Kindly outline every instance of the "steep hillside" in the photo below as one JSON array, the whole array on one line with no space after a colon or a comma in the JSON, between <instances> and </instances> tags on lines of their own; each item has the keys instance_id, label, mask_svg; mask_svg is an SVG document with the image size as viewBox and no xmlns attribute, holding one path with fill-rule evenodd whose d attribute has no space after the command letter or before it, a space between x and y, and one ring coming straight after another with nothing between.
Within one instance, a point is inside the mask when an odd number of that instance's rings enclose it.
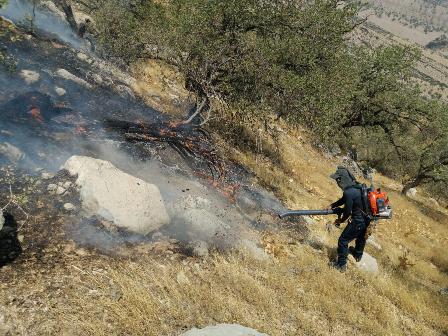
<instances>
[{"instance_id":1,"label":"steep hillside","mask_svg":"<svg viewBox=\"0 0 448 336\"><path fill-rule=\"evenodd\" d=\"M154 59L133 64L131 74L121 70L87 50L82 51L53 40L46 40L19 30L2 20L3 31L0 42L15 65L0 72L0 209L0 335L148 335L179 336L191 328L234 322L273 336L322 335L446 335L448 331L448 210L419 187L410 197L402 196L400 183L377 173L375 183L389 193L394 211L393 219L380 222L375 228L360 264L350 257L348 270L344 274L330 266L341 230L332 225L334 218L322 216L280 220L276 213L286 209L323 209L340 197L341 191L329 176L339 164L357 165L343 153L327 150L309 131L290 125L280 118L244 124L236 140L255 145L247 150L216 132L182 123L191 104L183 77L172 67ZM127 226L143 213L144 221L153 216L154 204L165 207L163 225L139 235ZM438 62L428 76L446 86L446 62L428 52L424 57ZM390 36L370 28L364 31L372 43L389 43ZM70 171L77 164L60 166L70 157L71 162L96 162L89 177L87 164L78 164L77 176ZM144 194L155 189L155 201L147 201ZM121 218L119 226L115 220L118 211Z\"/></svg>"},{"instance_id":2,"label":"steep hillside","mask_svg":"<svg viewBox=\"0 0 448 336\"><path fill-rule=\"evenodd\" d=\"M396 182L379 176L377 182L390 193L395 213L394 220L381 222L373 234L374 242L367 245L367 252L377 258L380 272L373 274L359 270L351 259L348 272L343 274L328 267L329 255L333 255L339 231L330 224L332 219L322 217L308 221L309 235L298 240L297 230L301 225L284 222L275 229L265 229L260 244L270 256L267 260L257 260L242 250L224 254L217 253L205 258L185 257L173 246L156 243L153 247L142 245L138 253L118 258L67 246L62 257L63 263L59 262L48 267L38 263L24 268L13 265L1 269L2 283L1 288L3 327L6 332L16 330L31 335L51 334L90 335L178 335L182 330L219 323L241 323L272 335L343 335L349 334L364 335L406 334L413 335L443 335L447 330L447 306L448 264L444 248L447 244L448 212L419 192L414 200L403 197ZM312 148L304 134L284 130L279 133L280 165L274 165L262 156L235 151L232 155L256 174L254 182L270 187L293 208L316 208L324 206L338 197L337 187L327 176L339 162L338 158L328 159Z\"/></svg>"}]
</instances>

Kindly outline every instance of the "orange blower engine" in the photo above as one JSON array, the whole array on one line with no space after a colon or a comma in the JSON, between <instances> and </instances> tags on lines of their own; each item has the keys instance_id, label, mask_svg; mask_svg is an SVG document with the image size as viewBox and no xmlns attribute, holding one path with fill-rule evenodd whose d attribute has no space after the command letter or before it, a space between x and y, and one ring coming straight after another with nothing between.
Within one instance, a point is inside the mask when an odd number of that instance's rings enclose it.
<instances>
[{"instance_id":1,"label":"orange blower engine","mask_svg":"<svg viewBox=\"0 0 448 336\"><path fill-rule=\"evenodd\" d=\"M370 210L370 215L375 219L392 219L392 209L387 193L383 191L379 188L377 189L373 189L369 188L367 192L368 206Z\"/></svg>"}]
</instances>

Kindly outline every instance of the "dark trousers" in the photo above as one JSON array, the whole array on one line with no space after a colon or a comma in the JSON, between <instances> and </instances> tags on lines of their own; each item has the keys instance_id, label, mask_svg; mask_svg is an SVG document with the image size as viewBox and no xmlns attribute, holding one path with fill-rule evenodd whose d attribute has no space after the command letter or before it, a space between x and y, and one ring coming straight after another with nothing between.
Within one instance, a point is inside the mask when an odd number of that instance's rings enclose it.
<instances>
[{"instance_id":1,"label":"dark trousers","mask_svg":"<svg viewBox=\"0 0 448 336\"><path fill-rule=\"evenodd\" d=\"M354 253L356 257L362 257L362 256L366 242L365 233L366 235L367 224L363 221L353 221L348 223L338 240L338 249L337 247L338 259L337 264L341 266L345 265L347 262L348 252L349 254L348 244L356 238Z\"/></svg>"}]
</instances>

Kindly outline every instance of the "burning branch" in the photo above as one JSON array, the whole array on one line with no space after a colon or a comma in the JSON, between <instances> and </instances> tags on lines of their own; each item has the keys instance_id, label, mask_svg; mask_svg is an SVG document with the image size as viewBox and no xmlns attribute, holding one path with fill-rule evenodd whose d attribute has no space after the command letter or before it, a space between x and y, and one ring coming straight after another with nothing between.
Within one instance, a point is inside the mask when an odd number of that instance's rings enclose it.
<instances>
[{"instance_id":1,"label":"burning branch","mask_svg":"<svg viewBox=\"0 0 448 336\"><path fill-rule=\"evenodd\" d=\"M114 120L109 120L107 123L108 128L116 131L122 134L128 142L165 142L178 152L185 158L187 158L201 161L207 165L211 172L214 178L218 177L222 180L225 175L224 164L213 147L211 137L204 129L181 123L168 123L152 124L141 122L130 122Z\"/></svg>"}]
</instances>

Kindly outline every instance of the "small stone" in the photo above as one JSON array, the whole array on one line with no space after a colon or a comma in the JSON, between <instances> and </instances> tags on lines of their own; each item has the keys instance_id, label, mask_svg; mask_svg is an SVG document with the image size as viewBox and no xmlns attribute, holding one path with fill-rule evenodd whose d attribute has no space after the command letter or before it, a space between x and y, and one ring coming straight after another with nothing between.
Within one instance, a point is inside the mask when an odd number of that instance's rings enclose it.
<instances>
[{"instance_id":1,"label":"small stone","mask_svg":"<svg viewBox=\"0 0 448 336\"><path fill-rule=\"evenodd\" d=\"M63 186L65 189L69 189L72 185L72 182L68 181L64 183Z\"/></svg>"},{"instance_id":2,"label":"small stone","mask_svg":"<svg viewBox=\"0 0 448 336\"><path fill-rule=\"evenodd\" d=\"M38 81L40 77L39 73L36 72L31 70L21 70L19 74L20 77L29 85L34 83Z\"/></svg>"},{"instance_id":3,"label":"small stone","mask_svg":"<svg viewBox=\"0 0 448 336\"><path fill-rule=\"evenodd\" d=\"M59 96L64 96L66 94L66 90L60 87L55 87L55 91L58 95Z\"/></svg>"},{"instance_id":4,"label":"small stone","mask_svg":"<svg viewBox=\"0 0 448 336\"><path fill-rule=\"evenodd\" d=\"M443 296L448 296L448 288L443 288L439 290L439 294Z\"/></svg>"},{"instance_id":5,"label":"small stone","mask_svg":"<svg viewBox=\"0 0 448 336\"><path fill-rule=\"evenodd\" d=\"M304 224L309 225L313 225L317 223L314 219L309 216L305 215L300 217L301 219L302 221L303 219Z\"/></svg>"},{"instance_id":6,"label":"small stone","mask_svg":"<svg viewBox=\"0 0 448 336\"><path fill-rule=\"evenodd\" d=\"M367 244L371 245L373 247L378 250L382 250L382 249L381 245L377 242L376 241L373 236L370 236L367 241Z\"/></svg>"},{"instance_id":7,"label":"small stone","mask_svg":"<svg viewBox=\"0 0 448 336\"><path fill-rule=\"evenodd\" d=\"M208 257L209 253L209 250L208 245L206 242L202 241L197 241L190 243L187 248L193 256L201 258L205 258Z\"/></svg>"},{"instance_id":8,"label":"small stone","mask_svg":"<svg viewBox=\"0 0 448 336\"><path fill-rule=\"evenodd\" d=\"M164 240L164 235L160 232L156 232L151 236L153 237L151 237L153 241L159 241Z\"/></svg>"},{"instance_id":9,"label":"small stone","mask_svg":"<svg viewBox=\"0 0 448 336\"><path fill-rule=\"evenodd\" d=\"M93 74L92 77L92 78L95 82L96 83L99 85L103 84L103 80L101 76L97 74Z\"/></svg>"},{"instance_id":10,"label":"small stone","mask_svg":"<svg viewBox=\"0 0 448 336\"><path fill-rule=\"evenodd\" d=\"M45 180L46 180L50 179L54 177L54 174L46 172L44 172L41 174L41 178Z\"/></svg>"},{"instance_id":11,"label":"small stone","mask_svg":"<svg viewBox=\"0 0 448 336\"><path fill-rule=\"evenodd\" d=\"M88 251L84 250L86 249L81 248L80 249L76 249L75 252L78 256L87 256L89 255Z\"/></svg>"},{"instance_id":12,"label":"small stone","mask_svg":"<svg viewBox=\"0 0 448 336\"><path fill-rule=\"evenodd\" d=\"M72 211L76 208L75 207L73 204L69 203L65 203L63 206L66 211Z\"/></svg>"},{"instance_id":13,"label":"small stone","mask_svg":"<svg viewBox=\"0 0 448 336\"><path fill-rule=\"evenodd\" d=\"M180 285L186 285L190 284L190 281L183 271L181 271L177 274L176 279L177 283Z\"/></svg>"},{"instance_id":14,"label":"small stone","mask_svg":"<svg viewBox=\"0 0 448 336\"><path fill-rule=\"evenodd\" d=\"M406 192L406 196L411 198L415 197L417 193L417 189L415 188L411 188Z\"/></svg>"},{"instance_id":15,"label":"small stone","mask_svg":"<svg viewBox=\"0 0 448 336\"><path fill-rule=\"evenodd\" d=\"M435 208L439 208L440 206L437 200L433 198L429 198L428 200L431 205Z\"/></svg>"},{"instance_id":16,"label":"small stone","mask_svg":"<svg viewBox=\"0 0 448 336\"><path fill-rule=\"evenodd\" d=\"M83 61L90 63L90 58L85 54L80 52L77 54L77 58Z\"/></svg>"},{"instance_id":17,"label":"small stone","mask_svg":"<svg viewBox=\"0 0 448 336\"><path fill-rule=\"evenodd\" d=\"M122 297L123 295L121 290L115 287L114 286L111 290L110 295L111 299L115 301L119 301Z\"/></svg>"},{"instance_id":18,"label":"small stone","mask_svg":"<svg viewBox=\"0 0 448 336\"><path fill-rule=\"evenodd\" d=\"M47 187L47 191L51 192L55 192L58 188L59 187L55 184L49 184Z\"/></svg>"},{"instance_id":19,"label":"small stone","mask_svg":"<svg viewBox=\"0 0 448 336\"><path fill-rule=\"evenodd\" d=\"M59 195L63 195L66 191L67 190L62 187L60 185L58 188L57 186L56 194Z\"/></svg>"},{"instance_id":20,"label":"small stone","mask_svg":"<svg viewBox=\"0 0 448 336\"><path fill-rule=\"evenodd\" d=\"M181 336L222 336L226 335L231 336L268 336L267 334L261 333L256 330L239 325L235 324L218 324L220 325L208 326L204 328L200 329L194 328L180 335Z\"/></svg>"},{"instance_id":21,"label":"small stone","mask_svg":"<svg viewBox=\"0 0 448 336\"><path fill-rule=\"evenodd\" d=\"M18 235L17 237L20 243L23 243L24 241L24 235Z\"/></svg>"}]
</instances>

